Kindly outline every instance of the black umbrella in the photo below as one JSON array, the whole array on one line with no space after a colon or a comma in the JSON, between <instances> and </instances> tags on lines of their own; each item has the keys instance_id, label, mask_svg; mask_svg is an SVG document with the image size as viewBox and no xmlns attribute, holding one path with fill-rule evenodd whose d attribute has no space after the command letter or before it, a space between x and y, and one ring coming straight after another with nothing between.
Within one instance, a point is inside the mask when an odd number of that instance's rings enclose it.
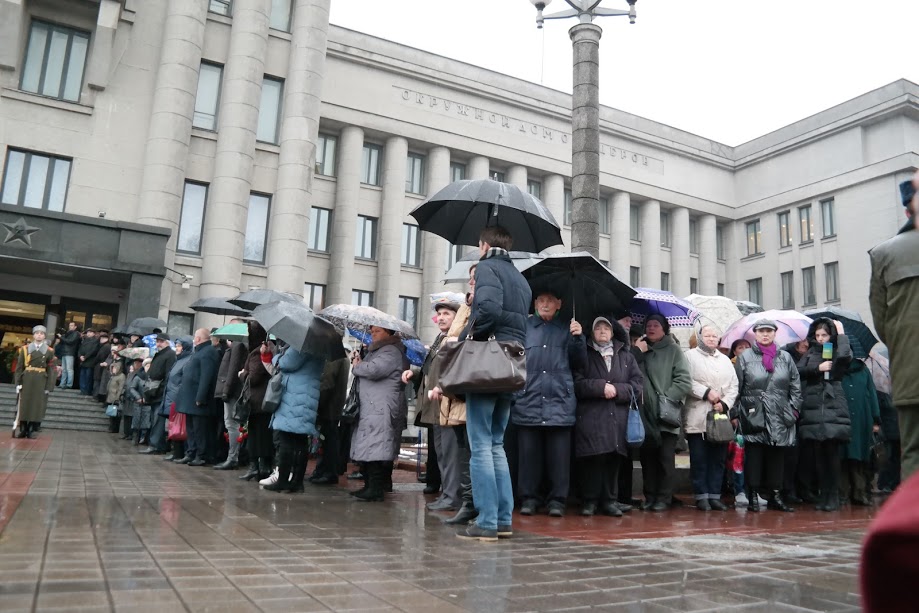
<instances>
[{"instance_id":1,"label":"black umbrella","mask_svg":"<svg viewBox=\"0 0 919 613\"><path fill-rule=\"evenodd\" d=\"M149 317L144 317L133 320L128 327L131 334L135 333L135 330L138 334L145 335L151 333L156 329L164 330L168 327L166 322L157 318Z\"/></svg>"},{"instance_id":2,"label":"black umbrella","mask_svg":"<svg viewBox=\"0 0 919 613\"><path fill-rule=\"evenodd\" d=\"M247 310L252 311L258 306L274 302L280 302L303 303L303 297L269 289L254 289L242 293L236 297L227 301L232 304Z\"/></svg>"},{"instance_id":3,"label":"black umbrella","mask_svg":"<svg viewBox=\"0 0 919 613\"><path fill-rule=\"evenodd\" d=\"M190 307L193 311L226 316L232 316L247 317L251 315L250 311L231 303L226 298L214 297L209 298L202 298L191 304Z\"/></svg>"},{"instance_id":4,"label":"black umbrella","mask_svg":"<svg viewBox=\"0 0 919 613\"><path fill-rule=\"evenodd\" d=\"M592 318L599 315L618 317L629 312L629 305L637 292L627 284L621 281L602 263L587 252L580 252L569 254L555 254L544 256L522 272L532 288L534 298L542 291L548 290L562 298L562 316L569 320L571 317Z\"/></svg>"},{"instance_id":5,"label":"black umbrella","mask_svg":"<svg viewBox=\"0 0 919 613\"><path fill-rule=\"evenodd\" d=\"M485 227L499 225L508 230L513 238L513 248L521 251L538 252L555 245L563 244L559 226L549 210L535 197L513 185L485 179L456 181L445 187L410 213L422 230L441 236L456 245L478 246L479 234Z\"/></svg>"},{"instance_id":6,"label":"black umbrella","mask_svg":"<svg viewBox=\"0 0 919 613\"><path fill-rule=\"evenodd\" d=\"M299 351L333 360L346 356L341 335L333 324L315 314L311 309L301 302L273 302L256 307L252 314L267 332L277 337Z\"/></svg>"},{"instance_id":7,"label":"black umbrella","mask_svg":"<svg viewBox=\"0 0 919 613\"><path fill-rule=\"evenodd\" d=\"M826 318L840 321L849 340L854 357L858 359L864 359L868 357L870 351L879 341L858 312L832 306L809 310L803 314L813 319Z\"/></svg>"}]
</instances>

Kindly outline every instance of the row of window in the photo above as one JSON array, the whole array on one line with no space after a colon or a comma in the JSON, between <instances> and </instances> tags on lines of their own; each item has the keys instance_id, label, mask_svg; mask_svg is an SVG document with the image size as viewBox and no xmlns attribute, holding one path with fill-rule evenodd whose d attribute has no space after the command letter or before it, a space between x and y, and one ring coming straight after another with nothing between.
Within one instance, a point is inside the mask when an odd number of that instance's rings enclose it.
<instances>
[{"instance_id":1,"label":"row of window","mask_svg":"<svg viewBox=\"0 0 919 613\"><path fill-rule=\"evenodd\" d=\"M812 205L808 204L797 208L797 223L799 230L800 244L804 245L814 242L815 232ZM763 254L763 249L761 220L757 219L746 223L747 256ZM835 237L836 233L835 224L834 199L830 198L820 201L822 228L822 238L828 238ZM793 243L793 227L791 219L791 211L784 211L777 214L777 218L779 234L779 249L791 247Z\"/></svg>"},{"instance_id":2,"label":"row of window","mask_svg":"<svg viewBox=\"0 0 919 613\"><path fill-rule=\"evenodd\" d=\"M269 28L289 33L290 29L292 6L292 0L271 0L271 5L269 15ZM232 0L209 0L209 12L225 16L231 16L232 12Z\"/></svg>"},{"instance_id":3,"label":"row of window","mask_svg":"<svg viewBox=\"0 0 919 613\"><path fill-rule=\"evenodd\" d=\"M816 281L816 267L806 267L801 269L803 307L817 306ZM838 262L824 264L826 298L825 302L840 302ZM789 271L781 273L782 308L792 310L796 308L794 272ZM747 280L748 296L750 301L761 305L763 298L762 278Z\"/></svg>"},{"instance_id":4,"label":"row of window","mask_svg":"<svg viewBox=\"0 0 919 613\"><path fill-rule=\"evenodd\" d=\"M382 186L382 146L370 143L364 143L362 151L360 174L361 183L374 186ZM315 172L320 175L327 176L336 176L337 168L336 162L337 144L337 136L320 133L317 145ZM405 189L407 193L422 195L425 193L424 186L424 170L425 156L417 153L409 153L406 168ZM451 181L461 180L465 178L465 165L454 162L451 166Z\"/></svg>"},{"instance_id":5,"label":"row of window","mask_svg":"<svg viewBox=\"0 0 919 613\"><path fill-rule=\"evenodd\" d=\"M399 296L398 305L398 317L417 329L417 318L419 301L418 297ZM305 283L304 294L304 299L308 306L315 311L323 309L326 305L325 300L326 286L321 284ZM374 292L365 290L353 289L351 303L358 306L374 306Z\"/></svg>"},{"instance_id":6,"label":"row of window","mask_svg":"<svg viewBox=\"0 0 919 613\"><path fill-rule=\"evenodd\" d=\"M212 131L217 130L219 102L223 71L223 67L217 64L202 62L199 69L198 82L192 125L197 128ZM278 140L280 125L283 90L283 80L265 75L262 82L256 137L258 141L275 144Z\"/></svg>"},{"instance_id":7,"label":"row of window","mask_svg":"<svg viewBox=\"0 0 919 613\"><path fill-rule=\"evenodd\" d=\"M642 283L640 267L631 266L629 271L630 277L629 282L632 287L642 287ZM670 291L670 273L666 272L660 272L660 289L666 291ZM694 294L698 293L698 279L690 277L690 294ZM719 296L724 296L724 284L717 283L717 292Z\"/></svg>"}]
</instances>

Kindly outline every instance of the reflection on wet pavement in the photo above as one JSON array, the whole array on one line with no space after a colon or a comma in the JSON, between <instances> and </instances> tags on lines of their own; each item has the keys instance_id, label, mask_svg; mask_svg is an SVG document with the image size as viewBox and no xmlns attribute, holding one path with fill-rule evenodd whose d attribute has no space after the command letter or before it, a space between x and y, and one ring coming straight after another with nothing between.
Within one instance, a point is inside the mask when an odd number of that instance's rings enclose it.
<instances>
[{"instance_id":1,"label":"reflection on wet pavement","mask_svg":"<svg viewBox=\"0 0 919 613\"><path fill-rule=\"evenodd\" d=\"M857 566L860 539L873 511L863 509L823 515L803 508L794 514L702 513L689 508L666 514L631 513L621 519L570 515L562 519L515 516L515 538L494 544L461 541L440 521L445 515L427 512L413 472L397 473L400 483L386 503L359 503L342 487L310 486L303 495L275 495L236 478L241 473L174 465L156 456L136 455L136 448L105 433L44 432L35 441L0 441L0 610L135 611L532 611L591 609L610 611L858 611Z\"/></svg>"}]
</instances>

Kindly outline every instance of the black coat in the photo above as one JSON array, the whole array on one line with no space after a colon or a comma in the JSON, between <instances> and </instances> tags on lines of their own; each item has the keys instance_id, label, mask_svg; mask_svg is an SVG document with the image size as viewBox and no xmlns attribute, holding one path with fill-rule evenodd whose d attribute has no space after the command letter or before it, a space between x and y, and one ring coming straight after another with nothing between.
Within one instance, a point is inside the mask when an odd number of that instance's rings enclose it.
<instances>
[{"instance_id":1,"label":"black coat","mask_svg":"<svg viewBox=\"0 0 919 613\"><path fill-rule=\"evenodd\" d=\"M152 359L147 376L148 380L164 382L176 361L176 356L175 352L172 348L168 347L157 352ZM165 391L165 384L162 382L157 392L148 399L148 404L155 406L161 402Z\"/></svg>"},{"instance_id":2,"label":"black coat","mask_svg":"<svg viewBox=\"0 0 919 613\"><path fill-rule=\"evenodd\" d=\"M802 380L803 400L799 424L799 435L802 440L831 440L848 441L850 437L850 416L842 381L848 371L853 356L846 335L837 335L834 324L828 319L818 319L811 326L808 336L811 345L808 351L798 362L798 369ZM825 361L822 356L823 346L816 341L815 336L816 326L821 322L829 322L831 330L831 341L833 345L833 364L828 381L823 372L819 371L820 364Z\"/></svg>"},{"instance_id":3,"label":"black coat","mask_svg":"<svg viewBox=\"0 0 919 613\"><path fill-rule=\"evenodd\" d=\"M262 406L268 383L271 377L269 373L261 359L260 347L256 346L247 356L243 374L241 381L249 380L250 389L250 397L249 406L251 414L258 414L263 413Z\"/></svg>"},{"instance_id":4,"label":"black coat","mask_svg":"<svg viewBox=\"0 0 919 613\"><path fill-rule=\"evenodd\" d=\"M532 299L532 292L527 282L513 264L508 255L504 253L480 260L475 271L475 292L469 324L460 337L465 338L471 332L475 340L485 340L493 335L498 341L516 341L524 345L526 334L526 321Z\"/></svg>"},{"instance_id":5,"label":"black coat","mask_svg":"<svg viewBox=\"0 0 919 613\"><path fill-rule=\"evenodd\" d=\"M98 352L100 344L99 338L95 336L91 338L83 338L80 344L78 354L79 357L85 358L81 363L81 367L93 367L96 362L96 356Z\"/></svg>"},{"instance_id":6,"label":"black coat","mask_svg":"<svg viewBox=\"0 0 919 613\"><path fill-rule=\"evenodd\" d=\"M575 456L582 457L615 452L627 457L630 453L626 439L626 430L630 400L633 393L640 401L644 380L639 365L630 350L628 335L620 325L615 322L614 343L616 352L611 361L611 369L607 370L604 358L593 347L588 347L586 364L575 372L575 390L578 398L577 411L577 420L574 430L574 440ZM603 396L606 383L612 384L618 393L615 399L609 400Z\"/></svg>"},{"instance_id":7,"label":"black coat","mask_svg":"<svg viewBox=\"0 0 919 613\"><path fill-rule=\"evenodd\" d=\"M183 372L185 367L188 363L191 356L191 351L183 351L182 355L177 355L174 363L167 376L163 385L165 391L158 409L160 415L169 417L171 405L176 401L181 384Z\"/></svg>"},{"instance_id":8,"label":"black coat","mask_svg":"<svg viewBox=\"0 0 919 613\"><path fill-rule=\"evenodd\" d=\"M241 390L241 381L239 377L239 373L245 365L249 350L244 342L233 342L229 349L224 352L219 366L215 391L215 397L222 401L232 401L238 398Z\"/></svg>"},{"instance_id":9,"label":"black coat","mask_svg":"<svg viewBox=\"0 0 919 613\"><path fill-rule=\"evenodd\" d=\"M61 338L59 343L60 351L62 356L76 356L81 344L81 333L76 330L68 330Z\"/></svg>"},{"instance_id":10,"label":"black coat","mask_svg":"<svg viewBox=\"0 0 919 613\"><path fill-rule=\"evenodd\" d=\"M324 367L320 382L320 396L318 410L318 418L337 423L341 415L348 391L349 363L347 358L341 358L337 360L327 362Z\"/></svg>"},{"instance_id":11,"label":"black coat","mask_svg":"<svg viewBox=\"0 0 919 613\"><path fill-rule=\"evenodd\" d=\"M175 400L178 411L187 415L206 416L216 415L218 411L214 396L214 392L220 357L217 348L207 341L196 346L183 372L182 382Z\"/></svg>"}]
</instances>

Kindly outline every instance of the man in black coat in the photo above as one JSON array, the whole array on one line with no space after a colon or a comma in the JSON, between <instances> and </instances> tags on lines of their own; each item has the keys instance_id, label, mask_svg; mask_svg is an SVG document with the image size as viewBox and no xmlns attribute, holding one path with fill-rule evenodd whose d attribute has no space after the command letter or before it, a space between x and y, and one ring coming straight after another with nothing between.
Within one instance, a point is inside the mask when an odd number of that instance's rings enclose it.
<instances>
[{"instance_id":1,"label":"man in black coat","mask_svg":"<svg viewBox=\"0 0 919 613\"><path fill-rule=\"evenodd\" d=\"M176 353L170 345L170 335L163 333L159 333L156 338L157 351L152 360L147 376L147 384L144 392L143 403L153 407L152 424L149 439L150 445L145 449L138 452L142 454L163 454L166 450L166 434L165 430L167 417L157 410L165 392L165 380L177 359Z\"/></svg>"},{"instance_id":2,"label":"man in black coat","mask_svg":"<svg viewBox=\"0 0 919 613\"><path fill-rule=\"evenodd\" d=\"M248 355L248 348L246 343L242 341L233 341L229 348L224 351L218 370L217 383L215 390L215 395L218 405L222 405L224 422L228 435L229 448L226 460L222 463L215 466L216 470L235 470L238 466L240 428L241 424L238 418L237 405L242 387L242 383L239 377L239 373L245 365ZM243 323L242 320L235 319L230 323Z\"/></svg>"},{"instance_id":3,"label":"man in black coat","mask_svg":"<svg viewBox=\"0 0 919 613\"><path fill-rule=\"evenodd\" d=\"M339 422L348 392L349 364L348 357L326 362L320 381L320 396L317 417L317 426L323 437L321 456L309 481L317 485L337 485L342 468L338 464L340 451Z\"/></svg>"},{"instance_id":4,"label":"man in black coat","mask_svg":"<svg viewBox=\"0 0 919 613\"><path fill-rule=\"evenodd\" d=\"M194 338L194 351L184 371L181 385L176 398L177 411L186 415L186 426L188 437L186 445L186 455L182 458L175 460L176 463L194 466L203 466L209 462L213 462L213 457L206 457L206 453L210 450L208 426L209 419L216 414L214 393L220 358L217 348L212 345L209 329L201 328L196 331Z\"/></svg>"},{"instance_id":5,"label":"man in black coat","mask_svg":"<svg viewBox=\"0 0 919 613\"><path fill-rule=\"evenodd\" d=\"M78 351L79 365L80 369L79 374L79 384L81 396L91 395L93 391L94 378L93 380L94 367L97 362L96 358L100 344L93 329L88 328L85 332Z\"/></svg>"},{"instance_id":6,"label":"man in black coat","mask_svg":"<svg viewBox=\"0 0 919 613\"><path fill-rule=\"evenodd\" d=\"M68 325L68 330L60 338L59 346L61 354L62 372L60 386L61 389L69 389L73 387L74 379L74 365L75 357L79 350L81 342L81 334L77 324L71 320Z\"/></svg>"}]
</instances>

